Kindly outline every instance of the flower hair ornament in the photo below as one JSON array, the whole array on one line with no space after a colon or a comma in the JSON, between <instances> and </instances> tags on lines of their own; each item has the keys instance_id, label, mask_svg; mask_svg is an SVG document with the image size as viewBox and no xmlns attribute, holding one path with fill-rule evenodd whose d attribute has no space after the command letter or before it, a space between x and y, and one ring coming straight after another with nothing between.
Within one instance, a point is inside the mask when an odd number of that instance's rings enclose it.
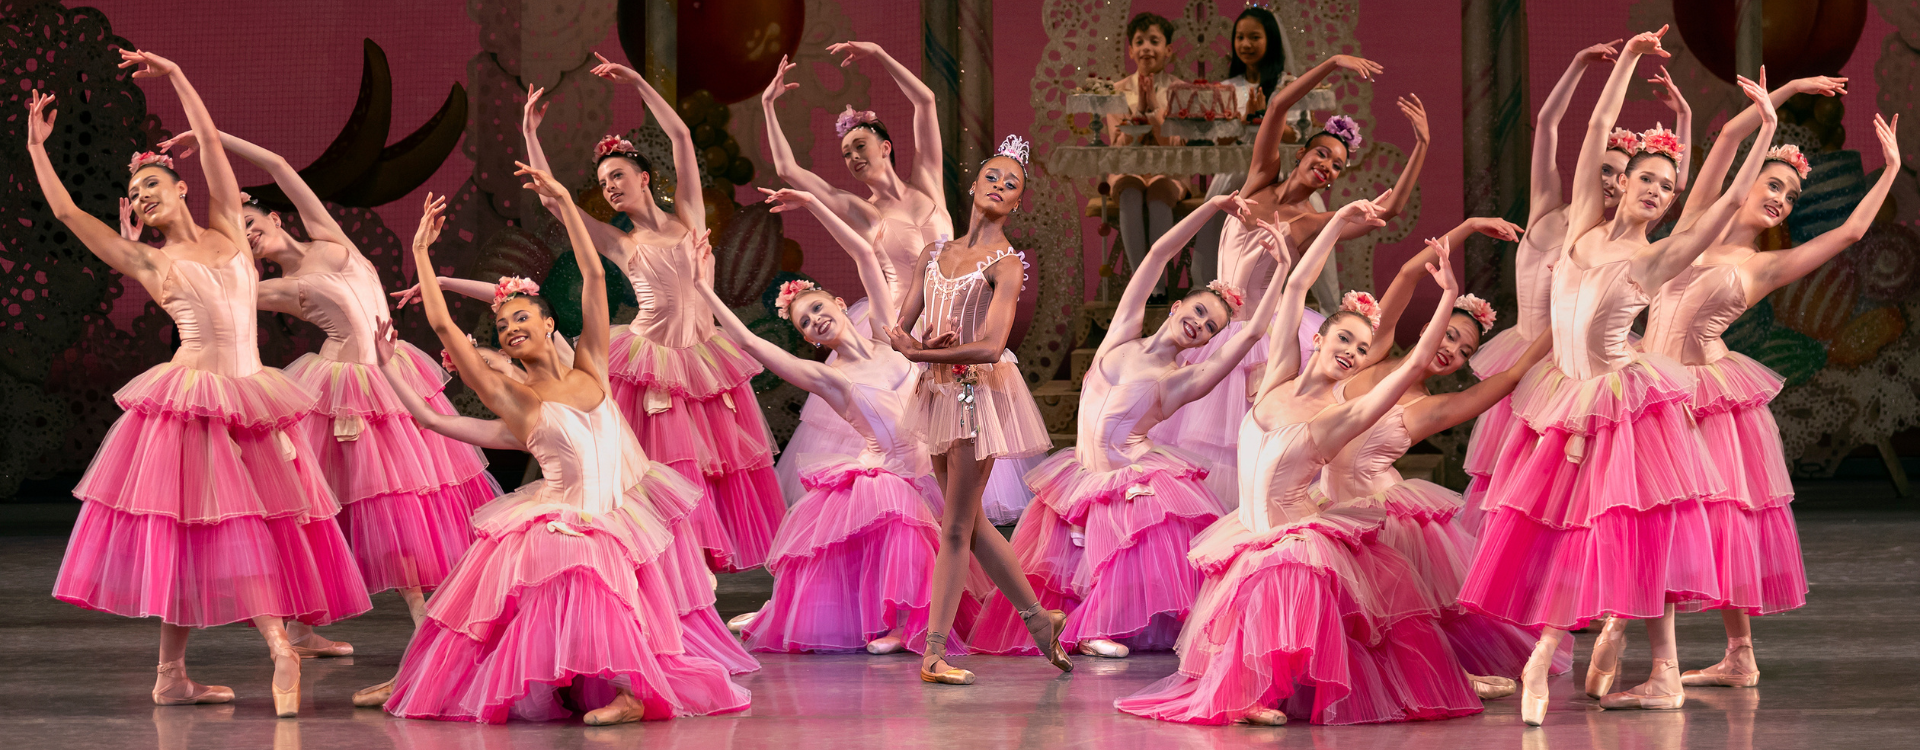
<instances>
[{"instance_id":1,"label":"flower hair ornament","mask_svg":"<svg viewBox=\"0 0 1920 750\"><path fill-rule=\"evenodd\" d=\"M796 279L781 283L774 304L776 315L783 320L791 320L791 306L796 298L802 294L810 292L827 292L813 281L802 279ZM833 301L843 310L847 309L846 304L836 297Z\"/></svg>"},{"instance_id":2,"label":"flower hair ornament","mask_svg":"<svg viewBox=\"0 0 1920 750\"><path fill-rule=\"evenodd\" d=\"M131 158L128 168L130 173L136 173L141 169L150 165L158 165L170 170L175 170L173 158L162 153L144 151L136 154Z\"/></svg>"},{"instance_id":3,"label":"flower hair ornament","mask_svg":"<svg viewBox=\"0 0 1920 750\"><path fill-rule=\"evenodd\" d=\"M491 306L492 311L497 313L502 305L511 298L518 296L537 296L541 290L539 284L523 277L506 277L502 276L496 285Z\"/></svg>"},{"instance_id":4,"label":"flower hair ornament","mask_svg":"<svg viewBox=\"0 0 1920 750\"><path fill-rule=\"evenodd\" d=\"M616 135L607 135L600 140L594 148L595 160L601 159L616 154L620 155L639 156L639 151L631 141Z\"/></svg>"},{"instance_id":5,"label":"flower hair ornament","mask_svg":"<svg viewBox=\"0 0 1920 750\"><path fill-rule=\"evenodd\" d=\"M1672 131L1666 129L1657 122L1655 127L1641 134L1641 152L1658 154L1666 156L1677 163L1683 158L1685 147L1680 141L1678 135Z\"/></svg>"},{"instance_id":6,"label":"flower hair ornament","mask_svg":"<svg viewBox=\"0 0 1920 750\"><path fill-rule=\"evenodd\" d=\"M1483 334L1491 330L1497 317L1497 313L1489 302L1472 294L1463 294L1456 298L1454 309L1465 313L1478 323L1482 329Z\"/></svg>"},{"instance_id":7,"label":"flower hair ornament","mask_svg":"<svg viewBox=\"0 0 1920 750\"><path fill-rule=\"evenodd\" d=\"M874 111L857 111L850 105L846 105L845 110L839 114L835 125L837 136L843 138L854 129L863 125L868 125L880 122L878 116Z\"/></svg>"},{"instance_id":8,"label":"flower hair ornament","mask_svg":"<svg viewBox=\"0 0 1920 750\"><path fill-rule=\"evenodd\" d=\"M1342 297L1340 311L1357 313L1368 320L1371 328L1378 328L1382 312L1378 301L1369 293L1361 291L1349 291Z\"/></svg>"},{"instance_id":9,"label":"flower hair ornament","mask_svg":"<svg viewBox=\"0 0 1920 750\"><path fill-rule=\"evenodd\" d=\"M1328 118L1323 125L1323 132L1334 136L1342 141L1350 152L1359 149L1363 141L1358 123L1351 117L1344 115L1335 115Z\"/></svg>"},{"instance_id":10,"label":"flower hair ornament","mask_svg":"<svg viewBox=\"0 0 1920 750\"><path fill-rule=\"evenodd\" d=\"M1207 284L1205 289L1219 297L1228 307L1229 318L1244 305L1245 298L1244 291L1229 282L1219 279L1215 279Z\"/></svg>"},{"instance_id":11,"label":"flower hair ornament","mask_svg":"<svg viewBox=\"0 0 1920 750\"><path fill-rule=\"evenodd\" d=\"M1765 161L1776 161L1784 163L1793 168L1801 179L1805 180L1810 174L1810 163L1797 145L1788 144L1769 149L1766 154Z\"/></svg>"},{"instance_id":12,"label":"flower hair ornament","mask_svg":"<svg viewBox=\"0 0 1920 750\"><path fill-rule=\"evenodd\" d=\"M1630 155L1637 153L1642 147L1640 136L1632 131L1616 127L1608 136L1606 146L1607 150L1618 150Z\"/></svg>"}]
</instances>

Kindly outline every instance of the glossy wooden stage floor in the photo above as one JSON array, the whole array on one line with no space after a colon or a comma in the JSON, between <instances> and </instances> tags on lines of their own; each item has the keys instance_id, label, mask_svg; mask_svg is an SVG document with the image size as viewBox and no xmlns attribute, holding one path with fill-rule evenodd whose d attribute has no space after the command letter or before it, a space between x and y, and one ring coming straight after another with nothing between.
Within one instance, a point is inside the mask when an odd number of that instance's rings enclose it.
<instances>
[{"instance_id":1,"label":"glossy wooden stage floor","mask_svg":"<svg viewBox=\"0 0 1920 750\"><path fill-rule=\"evenodd\" d=\"M980 675L974 687L922 686L911 655L763 656L764 669L741 679L753 693L753 707L742 714L598 728L575 722L489 726L393 719L376 710L351 708L349 694L392 675L404 645L408 619L397 596L379 596L373 613L322 631L357 645L356 657L305 662L301 719L275 720L267 688L272 670L261 641L250 627L230 626L194 634L188 655L197 680L235 687L240 699L226 706L156 708L149 700L158 630L154 623L90 613L49 597L65 536L0 537L0 745L15 748L417 748L422 750L623 747L714 749L725 747L939 748L1296 747L1752 748L1910 746L1920 729L1920 666L1920 501L1896 500L1883 482L1824 482L1805 485L1796 507L1812 589L1806 609L1756 621L1756 644L1765 679L1757 689L1694 689L1684 710L1665 712L1600 711L1568 675L1554 679L1548 726L1531 730L1520 724L1516 699L1490 701L1483 715L1442 722L1353 727L1194 727L1145 720L1117 713L1110 703L1173 671L1174 657L1160 653L1116 661L1079 657L1075 673L1065 677L1037 658L973 657L962 662ZM1679 628L1683 669L1716 661L1725 642L1717 614L1683 615ZM723 577L721 609L728 616L759 604L771 582L763 573ZM1646 637L1636 626L1624 670L1631 679L1647 673ZM1581 634L1576 675L1582 673L1592 634Z\"/></svg>"}]
</instances>

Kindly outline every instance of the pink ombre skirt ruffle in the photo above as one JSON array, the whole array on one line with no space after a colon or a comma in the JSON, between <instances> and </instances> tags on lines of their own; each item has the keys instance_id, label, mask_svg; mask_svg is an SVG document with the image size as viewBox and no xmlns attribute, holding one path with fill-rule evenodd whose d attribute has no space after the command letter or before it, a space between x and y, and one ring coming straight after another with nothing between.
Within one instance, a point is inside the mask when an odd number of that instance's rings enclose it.
<instances>
[{"instance_id":1,"label":"pink ombre skirt ruffle","mask_svg":"<svg viewBox=\"0 0 1920 750\"><path fill-rule=\"evenodd\" d=\"M1716 599L1684 603L1683 609L1738 609L1750 615L1772 614L1804 606L1808 587L1791 505L1793 494L1779 429L1768 405L1784 382L1776 373L1743 354L1729 353L1716 362L1689 368L1698 384L1690 406L1702 436L1711 447L1724 491L1708 500L1707 509L1720 594Z\"/></svg>"},{"instance_id":2,"label":"pink ombre skirt ruffle","mask_svg":"<svg viewBox=\"0 0 1920 750\"><path fill-rule=\"evenodd\" d=\"M1464 470L1469 479L1458 521L1468 534L1477 534L1484 519L1484 502L1491 480L1495 459L1501 453L1499 443L1514 433L1511 397L1510 393L1476 417L1463 460ZM1469 365L1475 376L1483 380L1511 368L1532 342L1525 338L1518 327L1509 327L1489 340L1470 358Z\"/></svg>"},{"instance_id":3,"label":"pink ombre skirt ruffle","mask_svg":"<svg viewBox=\"0 0 1920 750\"><path fill-rule=\"evenodd\" d=\"M930 600L930 584L938 541L941 495L931 475L908 480L884 468L845 462L811 469L804 478L809 493L788 512L767 565L775 580L772 596L743 634L750 650L770 652L840 652L861 650L869 641L891 631L909 643L924 646Z\"/></svg>"},{"instance_id":4,"label":"pink ombre skirt ruffle","mask_svg":"<svg viewBox=\"0 0 1920 750\"><path fill-rule=\"evenodd\" d=\"M418 427L377 367L306 354L287 367L286 374L319 395L318 415L304 422L306 440L314 447L321 469L344 507L344 526L369 591L415 587L431 590L443 580L470 543L469 519L474 509L501 494L478 449ZM454 410L441 392L447 379L445 371L418 349L402 341L397 351L406 385L439 412L451 414Z\"/></svg>"},{"instance_id":5,"label":"pink ombre skirt ruffle","mask_svg":"<svg viewBox=\"0 0 1920 750\"><path fill-rule=\"evenodd\" d=\"M262 616L289 618L317 625L356 615L370 608L365 585L334 519L339 509L306 441L288 436L310 415L315 396L279 371L267 368L240 379L165 362L145 372L115 394L126 413L114 424L74 493L85 502L71 537L53 592L56 598L84 607L132 617L156 616L175 626L210 627Z\"/></svg>"},{"instance_id":6,"label":"pink ombre skirt ruffle","mask_svg":"<svg viewBox=\"0 0 1920 750\"><path fill-rule=\"evenodd\" d=\"M1413 573L1408 563L1386 546L1365 542L1383 520L1378 511L1338 509L1258 534L1245 528L1236 515L1225 516L1196 538L1190 559L1207 576L1179 640L1180 664L1178 672L1114 703L1119 710L1149 718L1199 724L1227 724L1262 709L1279 709L1293 719L1320 724L1356 724L1451 718L1481 712L1481 704L1440 632L1424 598L1406 586Z\"/></svg>"},{"instance_id":7,"label":"pink ombre skirt ruffle","mask_svg":"<svg viewBox=\"0 0 1920 750\"><path fill-rule=\"evenodd\" d=\"M656 563L672 544L669 519L685 516L699 500L699 489L663 466L655 465L615 511L589 516L569 506L542 483L502 497L476 512L474 545L429 604L428 619L408 647L386 711L400 717L501 723L510 718L553 720L572 716L554 693L574 684L611 697L610 683L630 689L650 719L729 712L746 708L750 694L732 682L720 664L687 652L672 604L674 596Z\"/></svg>"},{"instance_id":8,"label":"pink ombre skirt ruffle","mask_svg":"<svg viewBox=\"0 0 1920 750\"><path fill-rule=\"evenodd\" d=\"M720 332L695 346L679 349L659 345L633 332L629 326L615 326L612 332L609 361L612 395L650 459L665 463L707 489L706 501L695 510L687 528L704 552L707 566L717 571L740 571L762 566L785 510L773 468L772 440L748 380L763 369Z\"/></svg>"},{"instance_id":9,"label":"pink ombre skirt ruffle","mask_svg":"<svg viewBox=\"0 0 1920 750\"><path fill-rule=\"evenodd\" d=\"M1513 395L1513 433L1501 439L1485 506L1488 511L1460 600L1473 610L1519 626L1579 629L1592 619L1609 615L1636 618L1661 617L1668 602L1713 601L1721 595L1715 572L1706 501L1724 491L1708 448L1685 411L1695 383L1686 369L1666 357L1642 354L1620 370L1583 381L1569 378L1551 362L1542 362L1525 376Z\"/></svg>"}]
</instances>

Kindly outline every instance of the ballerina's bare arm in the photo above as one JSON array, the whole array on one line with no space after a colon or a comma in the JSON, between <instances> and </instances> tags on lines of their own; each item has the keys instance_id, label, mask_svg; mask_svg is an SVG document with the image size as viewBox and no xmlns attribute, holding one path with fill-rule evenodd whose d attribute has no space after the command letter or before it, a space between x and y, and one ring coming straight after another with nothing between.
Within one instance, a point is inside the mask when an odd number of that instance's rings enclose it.
<instances>
[{"instance_id":1,"label":"ballerina's bare arm","mask_svg":"<svg viewBox=\"0 0 1920 750\"><path fill-rule=\"evenodd\" d=\"M926 245L910 272L910 283L905 286L905 299L900 301L896 322L886 331L890 343L897 351L907 351L901 347L918 348L922 344L909 333L925 311L925 277L928 264L934 262L936 248L945 240Z\"/></svg>"},{"instance_id":2,"label":"ballerina's bare arm","mask_svg":"<svg viewBox=\"0 0 1920 750\"><path fill-rule=\"evenodd\" d=\"M298 279L280 277L262 280L257 284L255 309L269 312L289 314L299 317L302 311L299 305Z\"/></svg>"},{"instance_id":3,"label":"ballerina's bare arm","mask_svg":"<svg viewBox=\"0 0 1920 750\"><path fill-rule=\"evenodd\" d=\"M1262 336L1268 335L1267 329L1250 323L1237 331L1218 349L1201 362L1177 369L1164 378L1160 387L1163 413L1169 413L1209 393L1237 369L1239 364ZM1249 321L1271 320L1278 306L1281 295L1266 293L1250 315ZM1285 232L1277 225L1261 221L1262 242L1282 243L1286 241ZM1279 253L1282 257L1276 266L1269 288L1284 284L1290 269L1284 253ZM1297 351L1298 342L1296 336L1293 341Z\"/></svg>"},{"instance_id":4,"label":"ballerina's bare arm","mask_svg":"<svg viewBox=\"0 0 1920 750\"><path fill-rule=\"evenodd\" d=\"M878 45L870 42L844 42L828 47L829 54L847 54L848 58L841 63L842 68L864 57L870 57L881 63L914 108L913 126L915 157L909 183L932 199L935 205L935 219L939 233L951 235L952 226L945 200L943 151L935 95L917 75L893 58Z\"/></svg>"},{"instance_id":5,"label":"ballerina's bare arm","mask_svg":"<svg viewBox=\"0 0 1920 750\"><path fill-rule=\"evenodd\" d=\"M476 350L475 346L452 319L437 281L429 251L444 225L445 196L436 197L428 193L422 217L413 242L412 254L421 278L422 303L430 325L450 356L464 383L497 415L522 445L534 427L542 399L528 387L492 370Z\"/></svg>"},{"instance_id":6,"label":"ballerina's bare arm","mask_svg":"<svg viewBox=\"0 0 1920 750\"><path fill-rule=\"evenodd\" d=\"M700 232L707 228L700 180L692 177L700 174L699 155L688 128L671 103L666 101L644 78L630 67L608 61L605 57L594 53L599 62L591 73L610 81L632 85L638 90L647 108L671 142L676 174L689 177L677 180L674 201L676 215L689 231Z\"/></svg>"},{"instance_id":7,"label":"ballerina's bare arm","mask_svg":"<svg viewBox=\"0 0 1920 750\"><path fill-rule=\"evenodd\" d=\"M1397 100L1397 105L1413 126L1416 138L1415 145L1393 188L1376 200L1378 208L1377 217L1382 220L1391 220L1403 212L1414 194L1430 144L1430 135L1424 106L1416 95L1409 94ZM1353 239L1374 231L1377 227L1370 223L1349 223L1342 230L1342 239Z\"/></svg>"},{"instance_id":8,"label":"ballerina's bare arm","mask_svg":"<svg viewBox=\"0 0 1920 750\"><path fill-rule=\"evenodd\" d=\"M1331 406L1310 420L1308 429L1314 449L1325 452L1318 458L1330 459L1347 443L1374 425L1396 403L1405 390L1425 374L1426 363L1435 355L1444 336L1459 289L1445 254L1436 255L1437 264L1426 266L1441 288L1439 303L1418 342L1397 367L1370 391L1354 399Z\"/></svg>"},{"instance_id":9,"label":"ballerina's bare arm","mask_svg":"<svg viewBox=\"0 0 1920 750\"><path fill-rule=\"evenodd\" d=\"M1404 417L1406 428L1413 442L1417 443L1432 435L1475 418L1510 393L1533 367L1552 351L1552 333L1542 333L1511 367L1458 392L1432 395L1415 402L1407 408Z\"/></svg>"},{"instance_id":10,"label":"ballerina's bare arm","mask_svg":"<svg viewBox=\"0 0 1920 750\"><path fill-rule=\"evenodd\" d=\"M815 173L800 165L778 119L774 103L783 93L799 88L800 84L787 82L784 77L798 65L783 57L774 77L762 94L761 100L769 147L768 156L778 176L795 188L812 194L825 203L837 214L846 217L863 229L871 229L871 204L850 192L835 187Z\"/></svg>"},{"instance_id":11,"label":"ballerina's bare arm","mask_svg":"<svg viewBox=\"0 0 1920 750\"><path fill-rule=\"evenodd\" d=\"M1224 210L1237 217L1249 217L1247 203L1235 193L1212 198L1178 222L1153 244L1139 267L1135 269L1117 305L1112 319L1097 351L1101 356L1120 344L1139 339L1142 331L1146 304L1163 269L1199 231L1215 213Z\"/></svg>"},{"instance_id":12,"label":"ballerina's bare arm","mask_svg":"<svg viewBox=\"0 0 1920 750\"><path fill-rule=\"evenodd\" d=\"M1586 132L1583 136L1572 183L1572 199L1568 206L1566 244L1576 242L1583 233L1599 224L1604 214L1604 196L1601 181L1590 176L1600 174L1608 137L1617 119L1638 60L1645 55L1671 56L1659 46L1660 39L1668 29L1664 25L1659 31L1641 33L1630 39L1616 58L1614 67L1590 116Z\"/></svg>"},{"instance_id":13,"label":"ballerina's bare arm","mask_svg":"<svg viewBox=\"0 0 1920 750\"><path fill-rule=\"evenodd\" d=\"M1675 114L1676 122L1674 129L1681 145L1681 152L1689 155L1692 138L1692 112L1689 104L1663 65L1660 73L1646 81L1655 85L1655 97ZM1685 191L1689 183L1690 159L1681 159L1677 165L1675 191Z\"/></svg>"},{"instance_id":14,"label":"ballerina's bare arm","mask_svg":"<svg viewBox=\"0 0 1920 750\"><path fill-rule=\"evenodd\" d=\"M1707 154L1688 194L1677 227L1688 228L1705 209L1722 195L1721 187L1732 164L1741 141L1759 125L1761 119L1758 107L1750 105L1725 123ZM1817 76L1792 80L1770 93L1769 99L1774 109L1782 106L1794 95L1804 93L1830 97L1846 94L1847 78Z\"/></svg>"},{"instance_id":15,"label":"ballerina's bare arm","mask_svg":"<svg viewBox=\"0 0 1920 750\"><path fill-rule=\"evenodd\" d=\"M543 101L544 89L529 84L527 98L523 106L522 134L527 154L526 163L539 170L553 172L537 134L549 102ZM587 221L590 234L600 252L618 260L624 233L612 225L597 220ZM542 195L537 197L550 214L558 217L561 209L558 201Z\"/></svg>"},{"instance_id":16,"label":"ballerina's bare arm","mask_svg":"<svg viewBox=\"0 0 1920 750\"><path fill-rule=\"evenodd\" d=\"M914 341L897 328L891 332L895 349L912 361L962 365L994 363L1000 361L1016 315L1025 274L1022 258L1010 253L986 268L983 273L994 291L978 340L970 343L950 344L958 339L951 333L929 343L940 348L916 347ZM910 301L921 293L910 292Z\"/></svg>"},{"instance_id":17,"label":"ballerina's bare arm","mask_svg":"<svg viewBox=\"0 0 1920 750\"><path fill-rule=\"evenodd\" d=\"M816 217L854 261L869 303L868 314L869 338L883 343L889 340L888 328L898 313L881 259L869 242L811 193L792 189L771 190L759 187L768 196L766 202L776 204L772 212L781 213L804 208Z\"/></svg>"},{"instance_id":18,"label":"ballerina's bare arm","mask_svg":"<svg viewBox=\"0 0 1920 750\"><path fill-rule=\"evenodd\" d=\"M57 112L53 107L54 96L33 91L28 104L27 149L41 190L55 219L59 221L94 254L116 271L139 282L153 298L158 298L162 267L155 248L127 238L102 221L78 207L64 186L45 149L45 141L51 135Z\"/></svg>"},{"instance_id":19,"label":"ballerina's bare arm","mask_svg":"<svg viewBox=\"0 0 1920 750\"><path fill-rule=\"evenodd\" d=\"M1290 273L1268 330L1269 340L1269 359L1254 400L1298 376L1302 355L1296 333L1303 312L1306 293L1317 280L1335 245L1345 224L1351 222L1362 222L1384 226L1384 220L1379 218L1377 201L1389 198L1393 191L1389 190L1373 201L1363 200L1352 202L1338 210L1304 253ZM1283 223L1278 227L1283 233L1286 229ZM1274 296L1270 289L1267 296Z\"/></svg>"},{"instance_id":20,"label":"ballerina's bare arm","mask_svg":"<svg viewBox=\"0 0 1920 750\"><path fill-rule=\"evenodd\" d=\"M358 256L358 249L329 213L324 202L317 196L294 168L280 155L226 132L220 132L220 142L232 153L267 171L292 203L311 240L335 243ZM189 156L200 147L195 131L185 131L160 144L161 151L183 146L182 157Z\"/></svg>"},{"instance_id":21,"label":"ballerina's bare arm","mask_svg":"<svg viewBox=\"0 0 1920 750\"><path fill-rule=\"evenodd\" d=\"M1775 290L1805 276L1862 238L1870 226L1903 168L1897 138L1898 113L1890 122L1877 113L1874 119L1875 131L1882 147L1885 166L1880 177L1843 224L1790 249L1757 253L1742 264L1752 278L1747 291L1749 307Z\"/></svg>"},{"instance_id":22,"label":"ballerina's bare arm","mask_svg":"<svg viewBox=\"0 0 1920 750\"><path fill-rule=\"evenodd\" d=\"M484 448L507 450L524 450L524 444L516 438L501 420L487 420L437 412L416 392L402 374L400 358L395 356L397 333L393 328L390 320L382 318L377 325L375 341L376 357L380 364L380 371L400 401L419 426L452 439Z\"/></svg>"},{"instance_id":23,"label":"ballerina's bare arm","mask_svg":"<svg viewBox=\"0 0 1920 750\"><path fill-rule=\"evenodd\" d=\"M571 356L564 360L570 367L582 370L604 383L608 374L607 365L610 347L610 315L608 307L605 272L588 231L584 215L572 201L568 190L548 172L536 169L527 164L516 162L518 169L515 174L529 179L523 187L560 202L562 210L558 214L566 228L571 246L582 277L581 295L582 331L572 348ZM554 336L556 348L563 345L565 336Z\"/></svg>"},{"instance_id":24,"label":"ballerina's bare arm","mask_svg":"<svg viewBox=\"0 0 1920 750\"><path fill-rule=\"evenodd\" d=\"M1438 240L1429 239L1425 248L1403 264L1385 292L1379 297L1380 321L1376 330L1392 335L1416 288L1427 276L1425 268L1443 248L1459 247L1473 234L1482 234L1504 241L1517 241L1523 229L1505 220L1491 217L1474 217L1466 220ZM1374 346L1358 365L1363 370L1380 362L1389 356L1392 346Z\"/></svg>"},{"instance_id":25,"label":"ballerina's bare arm","mask_svg":"<svg viewBox=\"0 0 1920 750\"><path fill-rule=\"evenodd\" d=\"M208 188L208 227L230 239L240 251L245 251L248 245L240 216L240 190L223 145L210 137L201 150L200 163ZM185 112L191 130L204 134L217 134L218 130L199 95L176 64L152 53L122 49L120 68L140 66L131 76L135 78L164 77L171 82Z\"/></svg>"},{"instance_id":26,"label":"ballerina's bare arm","mask_svg":"<svg viewBox=\"0 0 1920 750\"><path fill-rule=\"evenodd\" d=\"M1549 212L1564 206L1562 192L1564 187L1557 163L1558 129L1572 97L1587 68L1592 65L1615 62L1618 47L1624 40L1617 39L1609 43L1593 45L1578 53L1552 89L1536 115L1531 157L1529 227Z\"/></svg>"},{"instance_id":27,"label":"ballerina's bare arm","mask_svg":"<svg viewBox=\"0 0 1920 750\"><path fill-rule=\"evenodd\" d=\"M720 326L736 344L781 379L823 399L837 413L843 413L851 401L849 379L837 369L824 363L797 357L780 347L757 336L735 316L709 285L698 285L698 290L711 308ZM837 301L822 292L810 292L793 301L791 314L799 314L800 305L819 303L833 306Z\"/></svg>"},{"instance_id":28,"label":"ballerina's bare arm","mask_svg":"<svg viewBox=\"0 0 1920 750\"><path fill-rule=\"evenodd\" d=\"M1285 114L1330 75L1339 70L1348 70L1357 74L1364 80L1370 81L1385 70L1380 64L1370 60L1346 55L1333 55L1291 82L1277 89L1269 99L1268 106L1253 143L1253 157L1248 175L1240 192L1244 196L1249 196L1280 177L1280 149L1285 128Z\"/></svg>"},{"instance_id":29,"label":"ballerina's bare arm","mask_svg":"<svg viewBox=\"0 0 1920 750\"><path fill-rule=\"evenodd\" d=\"M1728 187L1727 192L1709 206L1695 223L1641 249L1633 257L1631 274L1642 289L1657 289L1689 266L1721 237L1742 204L1765 162L1766 149L1753 148ZM1765 85L1765 69L1762 65L1758 82L1737 76L1737 82L1748 97L1760 105L1762 120L1757 142L1770 142L1778 122Z\"/></svg>"}]
</instances>

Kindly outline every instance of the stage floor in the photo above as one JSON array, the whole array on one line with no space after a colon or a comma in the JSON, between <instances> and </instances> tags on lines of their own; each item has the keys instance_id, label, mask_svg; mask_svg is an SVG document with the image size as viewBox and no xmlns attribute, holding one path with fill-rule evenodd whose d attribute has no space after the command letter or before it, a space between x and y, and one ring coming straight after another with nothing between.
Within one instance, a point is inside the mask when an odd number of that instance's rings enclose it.
<instances>
[{"instance_id":1,"label":"stage floor","mask_svg":"<svg viewBox=\"0 0 1920 750\"><path fill-rule=\"evenodd\" d=\"M357 645L357 657L305 662L301 719L274 719L268 689L271 667L260 639L250 627L232 626L196 633L188 650L195 679L234 687L241 697L225 706L155 707L149 700L158 630L155 624L84 611L49 597L65 537L0 537L0 744L16 748L418 748L533 748L634 747L712 750L722 747L831 747L837 750L978 747L1060 748L1265 746L1356 748L1383 747L1668 748L1909 747L1920 725L1920 648L1920 500L1896 500L1883 482L1824 482L1805 485L1796 508L1812 591L1805 609L1756 621L1756 644L1765 680L1758 689L1691 689L1685 710L1665 712L1600 711L1569 676L1555 677L1548 726L1530 730L1519 722L1517 698L1490 701L1483 715L1449 721L1360 727L1195 727L1145 720L1115 712L1111 702L1172 672L1174 657L1160 653L1116 661L1079 657L1075 673L1065 677L1037 658L974 657L961 660L981 681L970 687L922 685L912 655L763 656L764 669L741 679L754 694L751 710L730 715L589 729L578 722L489 726L394 719L376 710L351 708L350 693L391 676L404 647L408 621L397 595L377 596L375 612L322 631ZM1717 614L1682 615L1679 627L1683 670L1716 662L1725 642ZM771 579L754 573L723 577L720 607L728 617L764 600ZM1625 674L1637 678L1648 670L1644 632L1633 627ZM1582 673L1592 634L1581 634L1575 675Z\"/></svg>"}]
</instances>

